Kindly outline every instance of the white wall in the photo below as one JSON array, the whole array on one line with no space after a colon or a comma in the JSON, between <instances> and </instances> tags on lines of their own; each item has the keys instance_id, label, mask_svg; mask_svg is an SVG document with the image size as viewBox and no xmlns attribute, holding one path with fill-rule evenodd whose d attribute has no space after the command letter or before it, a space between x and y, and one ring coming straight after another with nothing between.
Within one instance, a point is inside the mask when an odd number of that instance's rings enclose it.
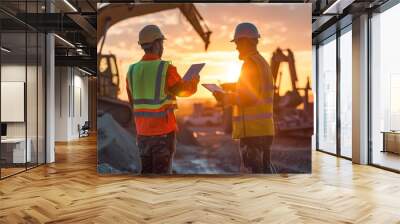
<instances>
[{"instance_id":1,"label":"white wall","mask_svg":"<svg viewBox=\"0 0 400 224\"><path fill-rule=\"evenodd\" d=\"M68 93L69 84L68 67L56 67L55 70L55 141L68 141L68 106L69 108L68 102L69 98Z\"/></svg>"},{"instance_id":2,"label":"white wall","mask_svg":"<svg viewBox=\"0 0 400 224\"><path fill-rule=\"evenodd\" d=\"M75 68L67 67L56 67L56 76L55 107L55 123L56 127L55 138L56 141L68 141L76 139L79 137L78 129L78 125L83 125L88 119L88 78L84 76L80 71Z\"/></svg>"},{"instance_id":3,"label":"white wall","mask_svg":"<svg viewBox=\"0 0 400 224\"><path fill-rule=\"evenodd\" d=\"M83 74L79 72L77 76L76 74L77 70L75 70L74 80L73 84L74 88L73 96L71 96L74 100L73 104L74 106L72 109L71 131L71 135L75 138L77 138L79 134L78 131L78 124L82 126L86 120L87 122L88 120L88 78L86 77L80 76Z\"/></svg>"}]
</instances>

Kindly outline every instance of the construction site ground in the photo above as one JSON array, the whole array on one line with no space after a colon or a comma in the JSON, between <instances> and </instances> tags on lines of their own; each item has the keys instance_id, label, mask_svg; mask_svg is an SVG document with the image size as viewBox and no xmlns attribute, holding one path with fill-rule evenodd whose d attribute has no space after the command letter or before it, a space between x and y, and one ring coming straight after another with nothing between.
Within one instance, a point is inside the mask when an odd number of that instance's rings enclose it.
<instances>
[{"instance_id":1,"label":"construction site ground","mask_svg":"<svg viewBox=\"0 0 400 224\"><path fill-rule=\"evenodd\" d=\"M173 164L173 172L177 174L236 174L240 173L240 165L239 140L232 140L231 136L223 132L223 125L220 126L195 126L185 127L192 130L197 140L198 144L194 145L182 144L178 142ZM272 148L271 155L272 161L277 173L306 173L311 172L311 137L306 137L276 136Z\"/></svg>"}]
</instances>

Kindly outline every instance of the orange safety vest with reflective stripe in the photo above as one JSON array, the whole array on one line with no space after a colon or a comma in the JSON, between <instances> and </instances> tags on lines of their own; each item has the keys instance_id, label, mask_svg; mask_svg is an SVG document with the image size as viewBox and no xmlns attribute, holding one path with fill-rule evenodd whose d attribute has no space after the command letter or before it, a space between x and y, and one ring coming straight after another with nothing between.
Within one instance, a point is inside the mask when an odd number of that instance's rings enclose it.
<instances>
[{"instance_id":1,"label":"orange safety vest with reflective stripe","mask_svg":"<svg viewBox=\"0 0 400 224\"><path fill-rule=\"evenodd\" d=\"M168 110L173 110L176 106L176 102L172 96L165 93L166 77L169 62L160 60L154 60L150 61L141 61L131 65L128 72L128 80L133 100L134 115L138 117L166 117Z\"/></svg>"},{"instance_id":2,"label":"orange safety vest with reflective stripe","mask_svg":"<svg viewBox=\"0 0 400 224\"><path fill-rule=\"evenodd\" d=\"M249 83L244 81L247 74L242 67L241 75L237 84L237 90L252 91L256 96L255 103L248 106L244 106L236 104L233 107L232 128L233 126L232 137L236 139L241 138L248 137L267 136L271 136L275 135L273 115L273 99L274 93L273 86L273 80L268 63L265 60L260 54L256 53L248 57L246 60L250 60L256 64L260 82L258 83Z\"/></svg>"}]
</instances>

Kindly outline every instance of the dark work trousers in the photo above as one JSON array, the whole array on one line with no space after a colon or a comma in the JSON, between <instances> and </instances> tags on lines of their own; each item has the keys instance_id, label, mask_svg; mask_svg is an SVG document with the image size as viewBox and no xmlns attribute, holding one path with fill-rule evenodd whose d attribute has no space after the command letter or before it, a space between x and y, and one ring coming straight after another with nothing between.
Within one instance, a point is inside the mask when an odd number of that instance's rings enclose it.
<instances>
[{"instance_id":1,"label":"dark work trousers","mask_svg":"<svg viewBox=\"0 0 400 224\"><path fill-rule=\"evenodd\" d=\"M150 136L137 136L137 144L139 148L140 155L142 164L142 174L172 174L172 165L173 157L175 153L176 146L176 136L175 132L172 132L164 135Z\"/></svg>"},{"instance_id":2,"label":"dark work trousers","mask_svg":"<svg viewBox=\"0 0 400 224\"><path fill-rule=\"evenodd\" d=\"M248 170L252 173L271 173L270 166L271 168L271 147L273 140L273 136L259 136L255 137L246 137L240 139L240 150L242 161L242 165Z\"/></svg>"}]
</instances>

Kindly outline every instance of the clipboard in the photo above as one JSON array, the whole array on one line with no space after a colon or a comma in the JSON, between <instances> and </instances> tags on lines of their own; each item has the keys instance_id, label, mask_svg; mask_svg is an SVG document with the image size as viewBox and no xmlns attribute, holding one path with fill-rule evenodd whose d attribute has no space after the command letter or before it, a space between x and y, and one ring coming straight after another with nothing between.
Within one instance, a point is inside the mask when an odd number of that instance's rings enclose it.
<instances>
[{"instance_id":1,"label":"clipboard","mask_svg":"<svg viewBox=\"0 0 400 224\"><path fill-rule=\"evenodd\" d=\"M183 78L182 79L186 81L190 81L193 77L194 75L199 74L203 67L204 67L205 63L198 63L200 64L195 64L191 65L191 66L185 74Z\"/></svg>"},{"instance_id":2,"label":"clipboard","mask_svg":"<svg viewBox=\"0 0 400 224\"><path fill-rule=\"evenodd\" d=\"M216 92L218 92L225 93L225 92L222 88L215 84L200 84L208 90L213 93Z\"/></svg>"}]
</instances>

